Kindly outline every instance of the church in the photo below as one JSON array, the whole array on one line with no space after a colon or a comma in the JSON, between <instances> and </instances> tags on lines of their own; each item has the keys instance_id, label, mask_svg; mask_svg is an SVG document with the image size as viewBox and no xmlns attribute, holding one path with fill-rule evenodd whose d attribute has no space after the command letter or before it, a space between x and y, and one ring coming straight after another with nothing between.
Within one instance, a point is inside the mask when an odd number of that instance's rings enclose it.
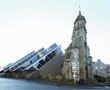
<instances>
[{"instance_id":1,"label":"church","mask_svg":"<svg viewBox=\"0 0 110 90\"><path fill-rule=\"evenodd\" d=\"M91 79L92 77L92 57L90 55L90 51L87 41L87 36L86 21L85 17L81 14L81 11L79 11L79 14L75 20L74 25L73 32L70 45L68 47L65 51L65 59L64 64L62 70L63 76L64 74L65 79L71 79L75 81L73 82L83 81L87 81Z\"/></svg>"}]
</instances>

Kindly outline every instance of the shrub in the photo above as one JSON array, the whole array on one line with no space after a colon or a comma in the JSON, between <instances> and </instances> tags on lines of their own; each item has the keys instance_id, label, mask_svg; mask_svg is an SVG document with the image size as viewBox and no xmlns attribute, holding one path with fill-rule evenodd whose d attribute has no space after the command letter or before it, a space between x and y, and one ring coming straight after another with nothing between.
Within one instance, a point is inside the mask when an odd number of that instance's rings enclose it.
<instances>
[{"instance_id":1,"label":"shrub","mask_svg":"<svg viewBox=\"0 0 110 90\"><path fill-rule=\"evenodd\" d=\"M96 75L94 75L94 77L97 81L98 82L102 82L102 83L106 82L106 78Z\"/></svg>"}]
</instances>

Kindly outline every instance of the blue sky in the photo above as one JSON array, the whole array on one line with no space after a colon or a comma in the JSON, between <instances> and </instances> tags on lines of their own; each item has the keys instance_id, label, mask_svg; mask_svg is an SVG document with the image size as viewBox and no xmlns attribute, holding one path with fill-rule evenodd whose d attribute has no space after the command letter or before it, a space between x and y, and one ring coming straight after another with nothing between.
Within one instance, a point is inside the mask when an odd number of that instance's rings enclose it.
<instances>
[{"instance_id":1,"label":"blue sky","mask_svg":"<svg viewBox=\"0 0 110 90\"><path fill-rule=\"evenodd\" d=\"M110 0L0 0L0 42L1 40L0 47L0 66L5 66L6 64L14 62L19 59L33 50L37 51L39 48L43 47L47 47L56 42L57 44L62 46L62 50L66 49L66 48L70 43L73 30L73 23L79 12L79 4L81 7L81 11L83 16L84 15L86 19L87 23L87 34L88 44L90 48L91 52L91 56L93 56L93 61L95 61L98 59L102 59L102 61L106 63L110 63L110 54L109 56L110 50L110 21Z\"/></svg>"}]
</instances>

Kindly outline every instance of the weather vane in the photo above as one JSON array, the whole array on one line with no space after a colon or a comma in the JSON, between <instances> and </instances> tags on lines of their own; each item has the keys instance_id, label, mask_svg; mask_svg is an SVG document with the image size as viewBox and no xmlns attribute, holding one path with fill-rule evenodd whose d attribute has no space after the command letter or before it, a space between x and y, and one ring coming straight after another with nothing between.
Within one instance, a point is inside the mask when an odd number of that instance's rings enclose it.
<instances>
[{"instance_id":1,"label":"weather vane","mask_svg":"<svg viewBox=\"0 0 110 90\"><path fill-rule=\"evenodd\" d=\"M79 10L81 13L81 6L79 4Z\"/></svg>"}]
</instances>

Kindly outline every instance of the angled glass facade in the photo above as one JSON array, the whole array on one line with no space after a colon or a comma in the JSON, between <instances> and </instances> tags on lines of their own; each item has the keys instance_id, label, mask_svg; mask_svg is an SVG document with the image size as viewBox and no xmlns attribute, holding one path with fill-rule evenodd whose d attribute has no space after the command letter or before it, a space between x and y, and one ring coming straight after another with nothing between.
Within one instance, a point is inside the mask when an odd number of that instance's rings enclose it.
<instances>
[{"instance_id":1,"label":"angled glass facade","mask_svg":"<svg viewBox=\"0 0 110 90\"><path fill-rule=\"evenodd\" d=\"M25 68L24 70L29 70L30 68L34 68L38 70L50 60L53 58L55 57L53 56L55 56L60 52L62 52L60 48L60 47L55 44L52 45L48 48L43 51L42 53L36 55L41 56L41 57L36 60L36 61Z\"/></svg>"},{"instance_id":2,"label":"angled glass facade","mask_svg":"<svg viewBox=\"0 0 110 90\"><path fill-rule=\"evenodd\" d=\"M4 70L5 72L9 70L12 71L14 71L20 69L20 68L24 63L29 62L30 59L36 55L36 53L37 52L33 51L32 52L22 58L11 65L10 64L10 68L9 66L8 68Z\"/></svg>"},{"instance_id":3,"label":"angled glass facade","mask_svg":"<svg viewBox=\"0 0 110 90\"><path fill-rule=\"evenodd\" d=\"M4 69L4 73L5 72L9 71L7 70L12 71L19 71L17 70L23 71L33 69L31 68L35 69L39 70L39 69L53 58L58 54L62 52L59 46L56 45L58 44L54 44L52 45L48 48L46 49L42 48L37 51L38 52L33 51L19 60L14 63L7 68Z\"/></svg>"}]
</instances>

